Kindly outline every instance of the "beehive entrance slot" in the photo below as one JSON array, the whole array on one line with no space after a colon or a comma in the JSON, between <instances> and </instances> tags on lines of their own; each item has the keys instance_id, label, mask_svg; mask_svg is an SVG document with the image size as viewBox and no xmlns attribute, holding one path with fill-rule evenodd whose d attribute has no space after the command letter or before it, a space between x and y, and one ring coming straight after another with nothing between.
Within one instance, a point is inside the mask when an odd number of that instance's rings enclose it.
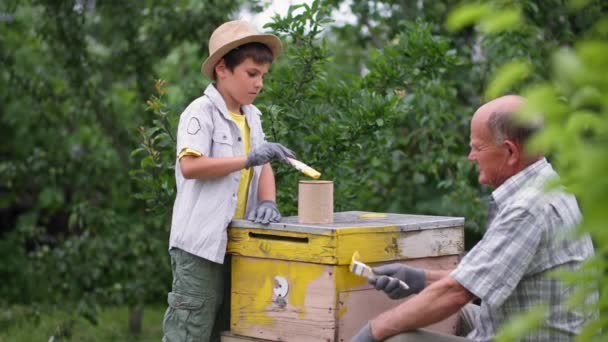
<instances>
[{"instance_id":1,"label":"beehive entrance slot","mask_svg":"<svg viewBox=\"0 0 608 342\"><path fill-rule=\"evenodd\" d=\"M282 241L298 243L308 243L309 240L308 237L302 237L284 236L268 234L249 232L249 236L250 238L259 239L269 240Z\"/></svg>"}]
</instances>

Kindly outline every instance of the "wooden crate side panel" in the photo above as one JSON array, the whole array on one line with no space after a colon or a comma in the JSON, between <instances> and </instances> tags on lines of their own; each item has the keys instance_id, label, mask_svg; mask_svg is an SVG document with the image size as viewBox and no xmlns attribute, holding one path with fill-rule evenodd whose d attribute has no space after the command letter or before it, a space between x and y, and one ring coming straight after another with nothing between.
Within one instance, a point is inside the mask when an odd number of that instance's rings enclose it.
<instances>
[{"instance_id":1,"label":"wooden crate side panel","mask_svg":"<svg viewBox=\"0 0 608 342\"><path fill-rule=\"evenodd\" d=\"M269 340L255 338L238 335L226 331L221 333L220 340L222 342L268 342Z\"/></svg>"},{"instance_id":2,"label":"wooden crate side panel","mask_svg":"<svg viewBox=\"0 0 608 342\"><path fill-rule=\"evenodd\" d=\"M361 261L367 263L391 261L448 255L458 255L464 251L464 227L449 227L414 231L356 234L342 234L338 230L338 265L348 265L351 261L352 256L355 251L360 252Z\"/></svg>"},{"instance_id":3,"label":"wooden crate side panel","mask_svg":"<svg viewBox=\"0 0 608 342\"><path fill-rule=\"evenodd\" d=\"M238 255L285 260L301 261L325 264L335 264L337 260L336 255L336 237L330 234L326 234L322 235L296 232L256 229L230 228L228 231L228 243L227 252L234 255Z\"/></svg>"},{"instance_id":4,"label":"wooden crate side panel","mask_svg":"<svg viewBox=\"0 0 608 342\"><path fill-rule=\"evenodd\" d=\"M338 328L337 341L349 341L367 321L377 316L381 313L394 307L408 300L407 299L395 300L390 299L382 292L376 290L366 282L362 282L352 287L340 289L338 295ZM437 270L450 270L455 268L459 260L458 255L413 259L401 262L412 266L422 268ZM458 323L458 315L453 315L447 319L432 325L426 328L448 334L455 334ZM348 275L341 275L337 273L336 277L345 277ZM343 284L353 284L347 280ZM377 266L385 263L378 263L371 266Z\"/></svg>"},{"instance_id":5,"label":"wooden crate side panel","mask_svg":"<svg viewBox=\"0 0 608 342\"><path fill-rule=\"evenodd\" d=\"M333 266L289 261L232 256L231 330L234 334L276 341L334 341L337 327L335 313L337 294L333 272Z\"/></svg>"}]
</instances>

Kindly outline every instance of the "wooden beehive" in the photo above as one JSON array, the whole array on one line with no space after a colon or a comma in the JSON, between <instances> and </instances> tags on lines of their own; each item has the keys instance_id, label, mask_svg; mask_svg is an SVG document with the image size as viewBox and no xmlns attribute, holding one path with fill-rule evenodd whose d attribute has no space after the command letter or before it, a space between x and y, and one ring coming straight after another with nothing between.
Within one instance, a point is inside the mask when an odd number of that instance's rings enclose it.
<instances>
[{"instance_id":1,"label":"wooden beehive","mask_svg":"<svg viewBox=\"0 0 608 342\"><path fill-rule=\"evenodd\" d=\"M373 266L385 263L398 262L431 269L454 269L464 248L464 218L397 214L378 214L356 211L335 213L333 224L299 224L297 217L284 218L281 223L264 226L243 220L234 220L229 229L228 252L232 255L231 308L231 334L274 341L348 341L367 320L400 303L373 289L366 280L349 272L349 265L354 252L359 251L361 261ZM452 317L430 328L454 334L457 317Z\"/></svg>"}]
</instances>

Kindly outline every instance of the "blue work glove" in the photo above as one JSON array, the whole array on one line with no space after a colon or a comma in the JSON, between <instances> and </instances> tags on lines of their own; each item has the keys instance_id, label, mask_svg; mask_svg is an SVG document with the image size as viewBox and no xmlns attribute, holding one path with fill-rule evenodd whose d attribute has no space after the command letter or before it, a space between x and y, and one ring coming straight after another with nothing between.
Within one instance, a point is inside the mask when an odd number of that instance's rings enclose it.
<instances>
[{"instance_id":1,"label":"blue work glove","mask_svg":"<svg viewBox=\"0 0 608 342\"><path fill-rule=\"evenodd\" d=\"M263 165L274 159L280 160L286 163L289 163L287 158L295 158L294 152L285 147L279 143L265 142L251 151L247 156L247 159L245 167L249 168L253 166Z\"/></svg>"},{"instance_id":2,"label":"blue work glove","mask_svg":"<svg viewBox=\"0 0 608 342\"><path fill-rule=\"evenodd\" d=\"M256 209L250 212L247 219L256 223L268 224L271 222L279 222L282 218L280 213L277 207L275 202L270 200L265 200L260 202Z\"/></svg>"},{"instance_id":3,"label":"blue work glove","mask_svg":"<svg viewBox=\"0 0 608 342\"><path fill-rule=\"evenodd\" d=\"M425 286L425 274L424 270L398 263L394 263L373 268L373 272L378 276L367 281L378 290L382 290L392 299L397 299L402 298L421 292ZM398 280L405 282L410 288L406 290L401 287Z\"/></svg>"},{"instance_id":4,"label":"blue work glove","mask_svg":"<svg viewBox=\"0 0 608 342\"><path fill-rule=\"evenodd\" d=\"M371 333L371 329L370 324L368 321L351 340L353 342L376 342Z\"/></svg>"}]
</instances>

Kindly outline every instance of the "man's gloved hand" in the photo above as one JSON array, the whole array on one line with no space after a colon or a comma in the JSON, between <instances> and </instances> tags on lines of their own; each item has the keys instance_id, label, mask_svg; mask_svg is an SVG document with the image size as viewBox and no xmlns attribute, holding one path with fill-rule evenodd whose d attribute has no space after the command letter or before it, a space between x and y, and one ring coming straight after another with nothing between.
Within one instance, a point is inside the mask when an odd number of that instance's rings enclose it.
<instances>
[{"instance_id":1,"label":"man's gloved hand","mask_svg":"<svg viewBox=\"0 0 608 342\"><path fill-rule=\"evenodd\" d=\"M265 200L260 202L255 210L250 212L247 219L256 223L268 224L271 222L279 222L281 219L281 215L274 201Z\"/></svg>"},{"instance_id":2,"label":"man's gloved hand","mask_svg":"<svg viewBox=\"0 0 608 342\"><path fill-rule=\"evenodd\" d=\"M249 168L253 166L263 165L274 159L277 159L282 161L288 163L287 157L295 158L294 152L285 147L279 143L265 142L251 151L247 156L247 161L245 167Z\"/></svg>"},{"instance_id":3,"label":"man's gloved hand","mask_svg":"<svg viewBox=\"0 0 608 342\"><path fill-rule=\"evenodd\" d=\"M382 290L392 299L397 299L406 297L413 294L421 292L425 286L425 274L424 270L398 263L394 263L373 268L373 272L378 276L375 278L370 278L369 283L373 285L378 290ZM401 280L409 286L408 290L403 289L399 284L399 280Z\"/></svg>"},{"instance_id":4,"label":"man's gloved hand","mask_svg":"<svg viewBox=\"0 0 608 342\"><path fill-rule=\"evenodd\" d=\"M351 342L376 342L373 337L371 333L371 329L370 324L371 323L367 322L352 339Z\"/></svg>"}]
</instances>

